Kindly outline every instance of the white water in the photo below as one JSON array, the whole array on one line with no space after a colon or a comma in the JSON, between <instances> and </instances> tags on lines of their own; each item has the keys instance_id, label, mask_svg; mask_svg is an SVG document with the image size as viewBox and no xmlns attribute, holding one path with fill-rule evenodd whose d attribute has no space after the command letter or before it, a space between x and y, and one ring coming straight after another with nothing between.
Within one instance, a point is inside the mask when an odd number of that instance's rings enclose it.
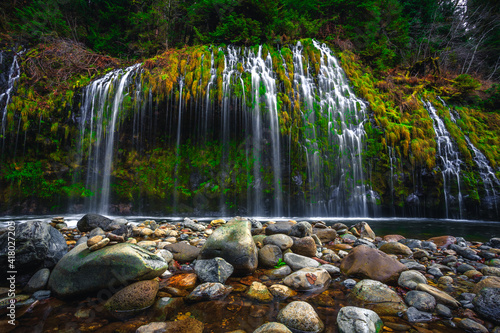
<instances>
[{"instance_id":1,"label":"white water","mask_svg":"<svg viewBox=\"0 0 500 333\"><path fill-rule=\"evenodd\" d=\"M20 76L20 69L18 61L18 56L22 54L22 52L18 54L14 54L13 60L9 70L7 81L7 88L4 92L0 94L0 105L4 106L1 111L1 118L0 138L2 143L2 147L1 151L3 155L5 141L7 121L8 106L11 100L13 91L16 83ZM2 51L0 58L0 64L2 64L5 59L3 52Z\"/></svg>"},{"instance_id":2,"label":"white water","mask_svg":"<svg viewBox=\"0 0 500 333\"><path fill-rule=\"evenodd\" d=\"M455 206L457 201L459 218L462 218L462 198L460 180L460 172L462 162L459 157L459 153L452 141L450 134L447 130L443 121L437 114L436 110L432 104L424 101L423 103L428 111L430 116L433 120L433 126L436 134L437 150L437 155L440 163L439 164L443 178L443 189L445 202L446 218L448 218L450 214L450 206ZM452 189L453 185L457 188L456 195L457 199L453 196Z\"/></svg>"}]
</instances>

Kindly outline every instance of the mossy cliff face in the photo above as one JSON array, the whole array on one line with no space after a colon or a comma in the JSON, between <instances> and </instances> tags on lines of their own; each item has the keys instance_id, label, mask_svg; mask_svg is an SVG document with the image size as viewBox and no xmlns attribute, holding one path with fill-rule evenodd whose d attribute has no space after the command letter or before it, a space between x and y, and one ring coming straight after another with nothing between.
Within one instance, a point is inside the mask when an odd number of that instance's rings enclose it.
<instances>
[{"instance_id":1,"label":"mossy cliff face","mask_svg":"<svg viewBox=\"0 0 500 333\"><path fill-rule=\"evenodd\" d=\"M310 39L276 49L267 45L247 48L198 46L168 51L145 61L131 72L127 83L120 87L124 73L112 72L113 68L127 66L117 60L87 53L88 58L96 57L96 66L88 65L85 57L63 77L57 70L71 65L54 55L53 48L68 49L63 45L42 45L21 55L20 75L6 111L5 130L2 139L0 209L6 213L99 210L102 203L105 156L112 156L109 171L109 200L104 209L110 213L200 214L327 215L404 215L445 217L444 182L433 123L423 102L431 102L446 127L462 161L459 181L448 185L448 193L461 193L465 205L461 212L452 201L448 206L450 217L494 217L497 186L488 187L479 171L473 146L481 151L497 174L500 161L499 140L500 115L465 106L446 107L439 96L451 103L461 94L458 83L434 77L416 78L397 71L375 75L348 51L338 53L339 61L358 97L336 77L328 91L341 91L324 97L323 71L329 66L341 71L329 55ZM115 78L101 94L109 97L93 100L88 83L107 74ZM116 112L115 139L108 145L110 125ZM350 138L355 144L346 146L343 138ZM51 68L51 77L41 75ZM313 90L307 93L308 79ZM112 109L119 98L120 108Z\"/></svg>"}]
</instances>

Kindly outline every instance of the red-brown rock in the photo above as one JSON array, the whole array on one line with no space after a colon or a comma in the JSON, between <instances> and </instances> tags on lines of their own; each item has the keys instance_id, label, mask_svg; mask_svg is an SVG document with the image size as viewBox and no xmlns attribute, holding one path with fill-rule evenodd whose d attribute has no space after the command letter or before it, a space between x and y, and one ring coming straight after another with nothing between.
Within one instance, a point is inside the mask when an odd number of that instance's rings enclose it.
<instances>
[{"instance_id":1,"label":"red-brown rock","mask_svg":"<svg viewBox=\"0 0 500 333\"><path fill-rule=\"evenodd\" d=\"M456 238L452 236L440 236L436 237L433 237L427 240L428 241L434 242L438 248L447 248L449 245L457 243L456 242Z\"/></svg>"},{"instance_id":2,"label":"red-brown rock","mask_svg":"<svg viewBox=\"0 0 500 333\"><path fill-rule=\"evenodd\" d=\"M340 268L343 273L347 275L355 275L379 281L385 283L396 282L401 272L407 270L407 267L383 252L379 250L370 248L364 245L361 245L354 248L341 262Z\"/></svg>"},{"instance_id":3,"label":"red-brown rock","mask_svg":"<svg viewBox=\"0 0 500 333\"><path fill-rule=\"evenodd\" d=\"M405 239L405 237L401 235L393 234L395 235L385 235L383 238L384 241L389 242L398 242L400 240Z\"/></svg>"}]
</instances>

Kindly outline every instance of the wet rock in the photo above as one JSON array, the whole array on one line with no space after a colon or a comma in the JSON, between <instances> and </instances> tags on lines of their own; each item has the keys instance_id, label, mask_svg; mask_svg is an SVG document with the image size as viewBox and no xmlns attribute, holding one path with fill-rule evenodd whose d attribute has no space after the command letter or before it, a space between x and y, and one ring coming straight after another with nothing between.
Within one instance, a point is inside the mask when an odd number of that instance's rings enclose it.
<instances>
[{"instance_id":1,"label":"wet rock","mask_svg":"<svg viewBox=\"0 0 500 333\"><path fill-rule=\"evenodd\" d=\"M451 319L453 316L453 314L451 310L446 306L442 304L437 304L435 310L437 314L443 318L447 319Z\"/></svg>"},{"instance_id":2,"label":"wet rock","mask_svg":"<svg viewBox=\"0 0 500 333\"><path fill-rule=\"evenodd\" d=\"M297 238L307 237L312 235L312 225L308 222L298 222L292 226L288 235L292 237L299 237Z\"/></svg>"},{"instance_id":3,"label":"wet rock","mask_svg":"<svg viewBox=\"0 0 500 333\"><path fill-rule=\"evenodd\" d=\"M291 248L291 249L294 253L308 257L312 257L316 256L316 252L317 248L316 244L313 238L309 236L304 236L306 237L298 238L294 238L293 240L293 244Z\"/></svg>"},{"instance_id":4,"label":"wet rock","mask_svg":"<svg viewBox=\"0 0 500 333\"><path fill-rule=\"evenodd\" d=\"M500 249L500 238L496 237L497 238L491 238L489 242L488 242L491 247L495 248Z\"/></svg>"},{"instance_id":5,"label":"wet rock","mask_svg":"<svg viewBox=\"0 0 500 333\"><path fill-rule=\"evenodd\" d=\"M213 259L201 259L197 260L195 264L194 269L200 281L205 282L218 282L224 284L234 271L233 266L223 259L223 258L217 257Z\"/></svg>"},{"instance_id":6,"label":"wet rock","mask_svg":"<svg viewBox=\"0 0 500 333\"><path fill-rule=\"evenodd\" d=\"M398 242L403 239L405 239L405 237L401 235L385 235L382 239L387 242Z\"/></svg>"},{"instance_id":7,"label":"wet rock","mask_svg":"<svg viewBox=\"0 0 500 333\"><path fill-rule=\"evenodd\" d=\"M360 238L356 240L353 245L355 247L362 245L364 245L374 249L376 249L376 245L370 240L366 238Z\"/></svg>"},{"instance_id":8,"label":"wet rock","mask_svg":"<svg viewBox=\"0 0 500 333\"><path fill-rule=\"evenodd\" d=\"M403 263L403 261L400 261L410 270L415 270L419 271L426 272L426 266L417 262L413 261L408 261Z\"/></svg>"},{"instance_id":9,"label":"wet rock","mask_svg":"<svg viewBox=\"0 0 500 333\"><path fill-rule=\"evenodd\" d=\"M346 225L342 223L336 223L331 227L335 230L338 231L344 229L348 229L347 225Z\"/></svg>"},{"instance_id":10,"label":"wet rock","mask_svg":"<svg viewBox=\"0 0 500 333\"><path fill-rule=\"evenodd\" d=\"M28 293L32 293L45 288L49 279L50 274L50 270L47 268L43 268L35 273L30 279L29 281L23 290L24 292Z\"/></svg>"},{"instance_id":11,"label":"wet rock","mask_svg":"<svg viewBox=\"0 0 500 333\"><path fill-rule=\"evenodd\" d=\"M478 294L481 289L486 288L500 288L500 277L492 276L487 276L480 281L475 285L473 289L473 293Z\"/></svg>"},{"instance_id":12,"label":"wet rock","mask_svg":"<svg viewBox=\"0 0 500 333\"><path fill-rule=\"evenodd\" d=\"M347 275L357 275L386 283L397 280L401 272L407 270L406 266L383 252L363 245L360 245L352 250L341 262L340 268L343 273Z\"/></svg>"},{"instance_id":13,"label":"wet rock","mask_svg":"<svg viewBox=\"0 0 500 333\"><path fill-rule=\"evenodd\" d=\"M221 299L225 297L232 291L232 287L226 286L220 283L208 282L201 284L194 289L186 298L187 301L193 302L213 300L217 299Z\"/></svg>"},{"instance_id":14,"label":"wet rock","mask_svg":"<svg viewBox=\"0 0 500 333\"><path fill-rule=\"evenodd\" d=\"M61 297L68 297L81 294L87 294L104 289L121 286L127 282L141 280L148 280L160 276L168 267L166 261L162 258L135 245L127 243L123 243L112 246L108 246L98 251L90 252L86 244L82 244L76 247L62 258L53 270L49 280L49 288L54 292Z\"/></svg>"},{"instance_id":15,"label":"wet rock","mask_svg":"<svg viewBox=\"0 0 500 333\"><path fill-rule=\"evenodd\" d=\"M194 221L188 218L185 218L182 224L182 225L184 228L188 228L194 231L204 231L206 228L203 224L197 223Z\"/></svg>"},{"instance_id":16,"label":"wet rock","mask_svg":"<svg viewBox=\"0 0 500 333\"><path fill-rule=\"evenodd\" d=\"M433 242L437 247L442 248L447 248L451 245L456 243L456 238L452 236L441 236L437 237L433 237L427 240L428 241Z\"/></svg>"},{"instance_id":17,"label":"wet rock","mask_svg":"<svg viewBox=\"0 0 500 333\"><path fill-rule=\"evenodd\" d=\"M258 250L258 262L260 266L269 268L277 265L280 259L282 259L282 252L279 247L275 245L267 244L262 247L262 248Z\"/></svg>"},{"instance_id":18,"label":"wet rock","mask_svg":"<svg viewBox=\"0 0 500 333\"><path fill-rule=\"evenodd\" d=\"M475 267L471 265L467 264L460 264L457 268L457 272L458 274L462 274L470 270L475 270Z\"/></svg>"},{"instance_id":19,"label":"wet rock","mask_svg":"<svg viewBox=\"0 0 500 333\"><path fill-rule=\"evenodd\" d=\"M270 322L262 325L256 329L253 333L292 333L286 326L280 323L276 322Z\"/></svg>"},{"instance_id":20,"label":"wet rock","mask_svg":"<svg viewBox=\"0 0 500 333\"><path fill-rule=\"evenodd\" d=\"M104 230L99 227L97 227L93 229L87 234L88 239L91 239L97 236L102 236L104 237L106 233L105 234ZM96 243L94 241L94 243L92 245Z\"/></svg>"},{"instance_id":21,"label":"wet rock","mask_svg":"<svg viewBox=\"0 0 500 333\"><path fill-rule=\"evenodd\" d=\"M51 297L51 291L49 290L38 290L32 294L32 298L35 300L42 300L47 299Z\"/></svg>"},{"instance_id":22,"label":"wet rock","mask_svg":"<svg viewBox=\"0 0 500 333\"><path fill-rule=\"evenodd\" d=\"M341 284L345 286L347 289L351 289L355 287L354 286L358 283L355 280L351 279L347 279L345 280L341 283Z\"/></svg>"},{"instance_id":23,"label":"wet rock","mask_svg":"<svg viewBox=\"0 0 500 333\"><path fill-rule=\"evenodd\" d=\"M324 328L324 324L323 323L311 305L305 302L301 301L295 301L290 303L278 313L277 321L283 324L293 331L294 330L299 331L305 333L315 333L322 332Z\"/></svg>"},{"instance_id":24,"label":"wet rock","mask_svg":"<svg viewBox=\"0 0 500 333\"><path fill-rule=\"evenodd\" d=\"M291 274L284 279L283 283L293 289L302 291L307 290L314 290L323 288L328 285L331 279L330 274L325 270L321 268L303 268Z\"/></svg>"},{"instance_id":25,"label":"wet rock","mask_svg":"<svg viewBox=\"0 0 500 333\"><path fill-rule=\"evenodd\" d=\"M88 232L95 228L99 227L100 228L105 231L111 231L107 229L109 228L108 227L112 222L112 220L108 218L98 214L85 214L77 223L77 227L79 231L84 232Z\"/></svg>"},{"instance_id":26,"label":"wet rock","mask_svg":"<svg viewBox=\"0 0 500 333\"><path fill-rule=\"evenodd\" d=\"M427 273L432 275L436 278L442 277L443 275L443 274L440 269L439 269L435 267L430 267L427 271Z\"/></svg>"},{"instance_id":27,"label":"wet rock","mask_svg":"<svg viewBox=\"0 0 500 333\"><path fill-rule=\"evenodd\" d=\"M434 287L430 286L426 284L421 283L417 285L416 290L424 291L432 295L436 300L436 302L440 303L456 308L460 306L460 303L455 299L446 293Z\"/></svg>"},{"instance_id":28,"label":"wet rock","mask_svg":"<svg viewBox=\"0 0 500 333\"><path fill-rule=\"evenodd\" d=\"M158 281L154 280L149 280L145 281L140 281L132 284L122 289L112 296L104 305L105 308L112 313L116 311L126 311L141 310L149 307L154 304L159 287Z\"/></svg>"},{"instance_id":29,"label":"wet rock","mask_svg":"<svg viewBox=\"0 0 500 333\"><path fill-rule=\"evenodd\" d=\"M273 296L265 285L259 282L255 281L251 284L250 288L247 291L245 295L249 298L258 302L264 303L268 303L272 301L273 300Z\"/></svg>"},{"instance_id":30,"label":"wet rock","mask_svg":"<svg viewBox=\"0 0 500 333\"><path fill-rule=\"evenodd\" d=\"M313 230L313 234L317 235L317 236L321 242L326 243L332 241L337 237L337 233L334 229L328 228L322 228L314 227Z\"/></svg>"},{"instance_id":31,"label":"wet rock","mask_svg":"<svg viewBox=\"0 0 500 333\"><path fill-rule=\"evenodd\" d=\"M293 239L290 237L284 234L275 234L273 235L267 236L263 241L264 246L265 245L275 245L279 247L283 251L284 251L292 247L293 243Z\"/></svg>"},{"instance_id":32,"label":"wet rock","mask_svg":"<svg viewBox=\"0 0 500 333\"><path fill-rule=\"evenodd\" d=\"M399 241L399 242L407 246L411 249L413 250L417 248L422 248L422 243L420 240L414 239L403 239Z\"/></svg>"},{"instance_id":33,"label":"wet rock","mask_svg":"<svg viewBox=\"0 0 500 333\"><path fill-rule=\"evenodd\" d=\"M468 247L463 247L455 244L451 244L449 248L453 250L458 254L467 259L476 261L481 260L481 257L478 256L475 251Z\"/></svg>"},{"instance_id":34,"label":"wet rock","mask_svg":"<svg viewBox=\"0 0 500 333\"><path fill-rule=\"evenodd\" d=\"M35 221L28 222L15 225L15 267L18 274L32 275L39 270L43 268L52 268L67 253L68 249L64 236L57 230L45 222ZM0 276L5 276L7 271L10 271L8 264L9 240L13 236L6 232L0 235Z\"/></svg>"},{"instance_id":35,"label":"wet rock","mask_svg":"<svg viewBox=\"0 0 500 333\"><path fill-rule=\"evenodd\" d=\"M187 317L186 319L174 321L166 322L153 322L146 325L141 326L137 329L136 333L162 333L166 332L179 333L203 333L204 324L196 319L191 317Z\"/></svg>"},{"instance_id":36,"label":"wet rock","mask_svg":"<svg viewBox=\"0 0 500 333\"><path fill-rule=\"evenodd\" d=\"M184 273L176 274L172 276L168 279L168 283L169 287L171 287L181 289L189 289L193 288L196 284L197 280L197 275L193 273Z\"/></svg>"},{"instance_id":37,"label":"wet rock","mask_svg":"<svg viewBox=\"0 0 500 333\"><path fill-rule=\"evenodd\" d=\"M215 230L213 234L209 237L201 250L200 255L200 259L209 259L217 257L221 257L234 266L234 275L245 275L250 274L257 268L258 262L258 252L250 231L251 223L246 220L233 219L226 224L221 226Z\"/></svg>"},{"instance_id":38,"label":"wet rock","mask_svg":"<svg viewBox=\"0 0 500 333\"><path fill-rule=\"evenodd\" d=\"M292 273L292 269L288 265L284 265L284 266L277 268L273 269L270 273L270 276L272 276L276 278L283 278L287 276Z\"/></svg>"},{"instance_id":39,"label":"wet rock","mask_svg":"<svg viewBox=\"0 0 500 333\"><path fill-rule=\"evenodd\" d=\"M415 323L428 322L432 320L432 314L427 312L420 311L414 307L409 307L405 314L405 315L407 319L410 323Z\"/></svg>"},{"instance_id":40,"label":"wet rock","mask_svg":"<svg viewBox=\"0 0 500 333\"><path fill-rule=\"evenodd\" d=\"M481 269L481 273L486 276L493 276L500 277L500 268L496 267L484 267Z\"/></svg>"},{"instance_id":41,"label":"wet rock","mask_svg":"<svg viewBox=\"0 0 500 333\"><path fill-rule=\"evenodd\" d=\"M340 274L340 269L337 267L330 264L324 264L319 267L325 270L332 276Z\"/></svg>"},{"instance_id":42,"label":"wet rock","mask_svg":"<svg viewBox=\"0 0 500 333\"><path fill-rule=\"evenodd\" d=\"M416 289L416 288L419 283L423 283L426 284L427 280L425 276L421 273L417 271L413 270L409 270L401 273L398 280L398 285L405 288L412 289Z\"/></svg>"},{"instance_id":43,"label":"wet rock","mask_svg":"<svg viewBox=\"0 0 500 333\"><path fill-rule=\"evenodd\" d=\"M173 253L173 259L182 263L191 262L196 259L199 255L201 250L197 247L188 244L183 242L179 242L181 243L176 243L167 245L163 248Z\"/></svg>"},{"instance_id":44,"label":"wet rock","mask_svg":"<svg viewBox=\"0 0 500 333\"><path fill-rule=\"evenodd\" d=\"M345 307L341 308L337 316L337 322L340 333L357 333L361 332L366 333L377 333L382 331L383 323L379 316L374 311L362 308L350 306Z\"/></svg>"},{"instance_id":45,"label":"wet rock","mask_svg":"<svg viewBox=\"0 0 500 333\"><path fill-rule=\"evenodd\" d=\"M436 308L436 302L435 298L431 295L425 292L421 291L412 290L406 294L405 299L406 304L411 307L415 307L418 311L431 312Z\"/></svg>"},{"instance_id":46,"label":"wet rock","mask_svg":"<svg viewBox=\"0 0 500 333\"><path fill-rule=\"evenodd\" d=\"M360 237L365 238L369 238L373 240L374 240L376 236L372 229L371 228L368 223L364 222L361 222L357 224L356 223L355 227L359 232Z\"/></svg>"},{"instance_id":47,"label":"wet rock","mask_svg":"<svg viewBox=\"0 0 500 333\"><path fill-rule=\"evenodd\" d=\"M457 323L457 327L463 329L465 332L470 333L487 333L489 332L487 328L473 320L468 318L466 318L461 320Z\"/></svg>"},{"instance_id":48,"label":"wet rock","mask_svg":"<svg viewBox=\"0 0 500 333\"><path fill-rule=\"evenodd\" d=\"M301 270L299 269L310 267L317 267L321 264L315 260L307 257L292 253L285 253L284 258L285 263L294 271Z\"/></svg>"},{"instance_id":49,"label":"wet rock","mask_svg":"<svg viewBox=\"0 0 500 333\"><path fill-rule=\"evenodd\" d=\"M294 223L287 221L281 221L274 224L271 224L266 227L265 231L266 235L283 234L288 235L290 232Z\"/></svg>"},{"instance_id":50,"label":"wet rock","mask_svg":"<svg viewBox=\"0 0 500 333\"><path fill-rule=\"evenodd\" d=\"M408 256L412 254L412 250L408 247L405 245L398 242L388 242L380 247L379 250L387 254L391 254L398 255Z\"/></svg>"},{"instance_id":51,"label":"wet rock","mask_svg":"<svg viewBox=\"0 0 500 333\"><path fill-rule=\"evenodd\" d=\"M500 288L482 288L479 292L473 301L475 311L484 317L496 323L496 324L500 324Z\"/></svg>"},{"instance_id":52,"label":"wet rock","mask_svg":"<svg viewBox=\"0 0 500 333\"><path fill-rule=\"evenodd\" d=\"M89 247L89 251L95 251L99 250L103 248L110 243L110 239L108 238L104 238L100 240L100 241L93 245ZM99 237L101 236L96 236Z\"/></svg>"},{"instance_id":53,"label":"wet rock","mask_svg":"<svg viewBox=\"0 0 500 333\"><path fill-rule=\"evenodd\" d=\"M380 316L387 315L391 316L395 315L399 312L407 310L407 307L402 299L398 296L396 292L383 283L375 280L366 279L357 283L351 291L350 296L357 305L366 307L374 311Z\"/></svg>"},{"instance_id":54,"label":"wet rock","mask_svg":"<svg viewBox=\"0 0 500 333\"><path fill-rule=\"evenodd\" d=\"M280 300L284 300L297 294L295 291L288 287L284 285L279 284L275 284L271 286L270 285L269 290L274 297Z\"/></svg>"},{"instance_id":55,"label":"wet rock","mask_svg":"<svg viewBox=\"0 0 500 333\"><path fill-rule=\"evenodd\" d=\"M161 249L156 253L160 256L168 263L170 263L173 259L173 254L169 251L165 249Z\"/></svg>"},{"instance_id":56,"label":"wet rock","mask_svg":"<svg viewBox=\"0 0 500 333\"><path fill-rule=\"evenodd\" d=\"M164 321L172 316L177 313L180 307L184 305L183 299L179 297L162 297L155 302L154 307L154 320L160 321Z\"/></svg>"}]
</instances>

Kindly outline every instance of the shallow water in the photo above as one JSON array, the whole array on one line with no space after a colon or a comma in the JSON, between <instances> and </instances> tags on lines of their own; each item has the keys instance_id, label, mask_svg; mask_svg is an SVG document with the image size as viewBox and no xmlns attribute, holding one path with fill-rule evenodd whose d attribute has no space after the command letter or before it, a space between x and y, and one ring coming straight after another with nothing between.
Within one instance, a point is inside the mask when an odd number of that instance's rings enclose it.
<instances>
[{"instance_id":1,"label":"shallow water","mask_svg":"<svg viewBox=\"0 0 500 333\"><path fill-rule=\"evenodd\" d=\"M426 239L437 236L446 235L451 235L457 237L463 237L469 241L478 241L485 242L494 237L500 237L500 221L463 220L447 219L407 218L348 218L316 217L302 218L294 217L290 218L280 217L251 217L257 220L264 222L271 221L284 221L291 219L298 221L324 221L328 226L340 222L350 226L362 221L366 221L377 235L400 234L407 238ZM158 222L181 222L185 217L145 216L107 216L110 218L124 218L133 223L140 223L146 220L154 220ZM39 220L50 222L55 215L27 215L23 216L8 216L0 217L0 227L7 227L7 221L15 221L21 223L33 220ZM77 222L84 214L73 214L71 215L62 215L69 227L76 227ZM189 217L201 221L209 222L216 218L210 217ZM227 220L232 217L223 217Z\"/></svg>"}]
</instances>

